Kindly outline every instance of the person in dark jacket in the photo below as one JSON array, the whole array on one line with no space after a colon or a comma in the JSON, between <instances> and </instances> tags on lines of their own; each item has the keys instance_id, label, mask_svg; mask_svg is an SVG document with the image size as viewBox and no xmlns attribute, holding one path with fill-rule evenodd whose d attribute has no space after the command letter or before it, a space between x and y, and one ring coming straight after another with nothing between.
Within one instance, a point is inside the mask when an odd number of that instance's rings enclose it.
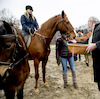
<instances>
[{"instance_id":1,"label":"person in dark jacket","mask_svg":"<svg viewBox=\"0 0 100 99\"><path fill-rule=\"evenodd\" d=\"M62 34L62 37L57 39L56 44L56 55L57 63L59 66L61 60L63 71L62 71L64 83L64 88L66 88L67 84L67 61L68 61L72 72L73 82L75 88L79 87L78 86L76 80L75 66L74 63L74 56L72 56L71 52L70 54L67 46L67 43L70 43L69 38L68 40L68 36L67 38L65 34Z\"/></svg>"},{"instance_id":2,"label":"person in dark jacket","mask_svg":"<svg viewBox=\"0 0 100 99\"><path fill-rule=\"evenodd\" d=\"M35 30L38 30L39 28L39 26L35 17L32 13L33 9L30 5L27 5L26 7L26 11L21 17L22 33L25 39L25 42L27 42L30 34L31 32L33 34Z\"/></svg>"},{"instance_id":3,"label":"person in dark jacket","mask_svg":"<svg viewBox=\"0 0 100 99\"><path fill-rule=\"evenodd\" d=\"M100 23L98 19L99 18L97 18L93 16L89 18L88 25L90 29L92 32L91 36L90 37L90 38L85 41L76 42L75 40L71 41L74 43L84 43L82 44L87 43L88 43L88 46L86 50L87 53L92 52L93 65L94 77L94 82L97 82L98 84L98 88L100 92Z\"/></svg>"},{"instance_id":4,"label":"person in dark jacket","mask_svg":"<svg viewBox=\"0 0 100 99\"><path fill-rule=\"evenodd\" d=\"M82 30L78 29L77 33L77 37L79 37L83 36ZM79 54L79 62L81 59L81 54Z\"/></svg>"},{"instance_id":5,"label":"person in dark jacket","mask_svg":"<svg viewBox=\"0 0 100 99\"><path fill-rule=\"evenodd\" d=\"M100 23L95 24L97 23L95 23L92 37L92 43L89 44L86 50L87 53L92 52L93 63L94 77L94 82L97 82L98 84L98 88L100 92Z\"/></svg>"}]
</instances>

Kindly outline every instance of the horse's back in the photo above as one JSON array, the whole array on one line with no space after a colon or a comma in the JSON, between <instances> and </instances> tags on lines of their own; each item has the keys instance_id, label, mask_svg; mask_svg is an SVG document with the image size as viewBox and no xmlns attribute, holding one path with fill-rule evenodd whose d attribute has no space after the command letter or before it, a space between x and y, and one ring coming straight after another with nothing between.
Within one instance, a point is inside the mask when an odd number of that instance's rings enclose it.
<instances>
[{"instance_id":1,"label":"horse's back","mask_svg":"<svg viewBox=\"0 0 100 99\"><path fill-rule=\"evenodd\" d=\"M31 37L31 43L28 49L31 55L35 58L35 57L39 58L45 55L46 53L45 49L46 50L44 43L43 43L38 35L33 36L35 37Z\"/></svg>"}]
</instances>

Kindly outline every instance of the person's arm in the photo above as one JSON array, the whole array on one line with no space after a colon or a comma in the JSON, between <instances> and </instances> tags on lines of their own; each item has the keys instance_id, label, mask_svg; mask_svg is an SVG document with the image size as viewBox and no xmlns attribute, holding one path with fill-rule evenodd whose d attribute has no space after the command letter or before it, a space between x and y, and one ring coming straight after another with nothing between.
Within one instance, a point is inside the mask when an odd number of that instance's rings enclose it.
<instances>
[{"instance_id":1,"label":"person's arm","mask_svg":"<svg viewBox=\"0 0 100 99\"><path fill-rule=\"evenodd\" d=\"M38 22L37 21L35 17L34 16L35 20L35 27L37 31L39 28Z\"/></svg>"},{"instance_id":2,"label":"person's arm","mask_svg":"<svg viewBox=\"0 0 100 99\"><path fill-rule=\"evenodd\" d=\"M73 43L77 43L84 44L88 44L88 42L89 38L84 41L76 41L75 39L71 40L69 40Z\"/></svg>"},{"instance_id":3,"label":"person's arm","mask_svg":"<svg viewBox=\"0 0 100 99\"><path fill-rule=\"evenodd\" d=\"M60 55L60 51L59 53L60 49L59 45L60 47L59 43L60 45L59 39L57 39L56 44L56 58L58 66L60 63L60 57L59 59Z\"/></svg>"},{"instance_id":4,"label":"person's arm","mask_svg":"<svg viewBox=\"0 0 100 99\"><path fill-rule=\"evenodd\" d=\"M97 44L95 43L91 43L91 45L90 43L86 49L86 53L87 53L91 52L97 48ZM100 48L100 45L99 46Z\"/></svg>"},{"instance_id":5,"label":"person's arm","mask_svg":"<svg viewBox=\"0 0 100 99\"><path fill-rule=\"evenodd\" d=\"M100 50L100 41L96 42L96 45L99 50Z\"/></svg>"},{"instance_id":6,"label":"person's arm","mask_svg":"<svg viewBox=\"0 0 100 99\"><path fill-rule=\"evenodd\" d=\"M27 32L29 32L30 26L29 28L26 24L26 19L24 15L22 15L21 18L21 23L23 27L24 27Z\"/></svg>"}]
</instances>

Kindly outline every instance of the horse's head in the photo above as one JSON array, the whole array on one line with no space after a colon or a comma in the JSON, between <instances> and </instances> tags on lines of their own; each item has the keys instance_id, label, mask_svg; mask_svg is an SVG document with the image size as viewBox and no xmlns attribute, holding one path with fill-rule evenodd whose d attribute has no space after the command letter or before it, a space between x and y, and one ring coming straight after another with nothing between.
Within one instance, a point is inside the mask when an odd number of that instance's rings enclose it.
<instances>
[{"instance_id":1,"label":"horse's head","mask_svg":"<svg viewBox=\"0 0 100 99\"><path fill-rule=\"evenodd\" d=\"M5 50L7 50L5 49L11 46L10 40L11 42L12 40L12 38L9 38L9 39L5 37L6 34L10 34L11 33L12 35L12 30L10 26L7 22L0 20L0 54ZM9 43L8 44L8 42L9 42ZM3 50L2 51L2 49L3 49Z\"/></svg>"},{"instance_id":2,"label":"horse's head","mask_svg":"<svg viewBox=\"0 0 100 99\"><path fill-rule=\"evenodd\" d=\"M22 40L20 35L17 35L17 32L10 24L4 21L0 21L0 61L8 61L6 60L11 59L11 56L12 58L16 50L17 51L19 48L21 52L23 49L24 51L24 46L23 48L24 45L23 40ZM16 33L14 33L15 31Z\"/></svg>"},{"instance_id":3,"label":"horse's head","mask_svg":"<svg viewBox=\"0 0 100 99\"><path fill-rule=\"evenodd\" d=\"M67 33L65 34L69 35L69 37L70 39L75 38L76 34L75 35L74 29L69 20L68 19L68 18L64 12L63 10L60 17L60 18L57 22L56 26L57 30L59 30L61 34Z\"/></svg>"},{"instance_id":4,"label":"horse's head","mask_svg":"<svg viewBox=\"0 0 100 99\"><path fill-rule=\"evenodd\" d=\"M12 33L11 27L10 26L7 22L3 21L0 21L0 61L6 61L6 60L11 54L14 48L14 44L15 38L16 37L12 36L11 37L6 34L11 33Z\"/></svg>"}]
</instances>

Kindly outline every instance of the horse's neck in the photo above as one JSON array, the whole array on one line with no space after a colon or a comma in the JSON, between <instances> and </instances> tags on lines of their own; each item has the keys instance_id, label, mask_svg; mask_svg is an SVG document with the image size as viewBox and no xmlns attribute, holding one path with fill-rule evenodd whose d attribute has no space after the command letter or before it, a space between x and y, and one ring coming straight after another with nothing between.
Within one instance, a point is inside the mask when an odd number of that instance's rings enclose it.
<instances>
[{"instance_id":1,"label":"horse's neck","mask_svg":"<svg viewBox=\"0 0 100 99\"><path fill-rule=\"evenodd\" d=\"M53 18L44 23L39 31L40 31L40 34L49 38L47 42L49 45L51 41L57 30L56 31L56 27L58 19L57 17L55 18L54 16Z\"/></svg>"}]
</instances>

